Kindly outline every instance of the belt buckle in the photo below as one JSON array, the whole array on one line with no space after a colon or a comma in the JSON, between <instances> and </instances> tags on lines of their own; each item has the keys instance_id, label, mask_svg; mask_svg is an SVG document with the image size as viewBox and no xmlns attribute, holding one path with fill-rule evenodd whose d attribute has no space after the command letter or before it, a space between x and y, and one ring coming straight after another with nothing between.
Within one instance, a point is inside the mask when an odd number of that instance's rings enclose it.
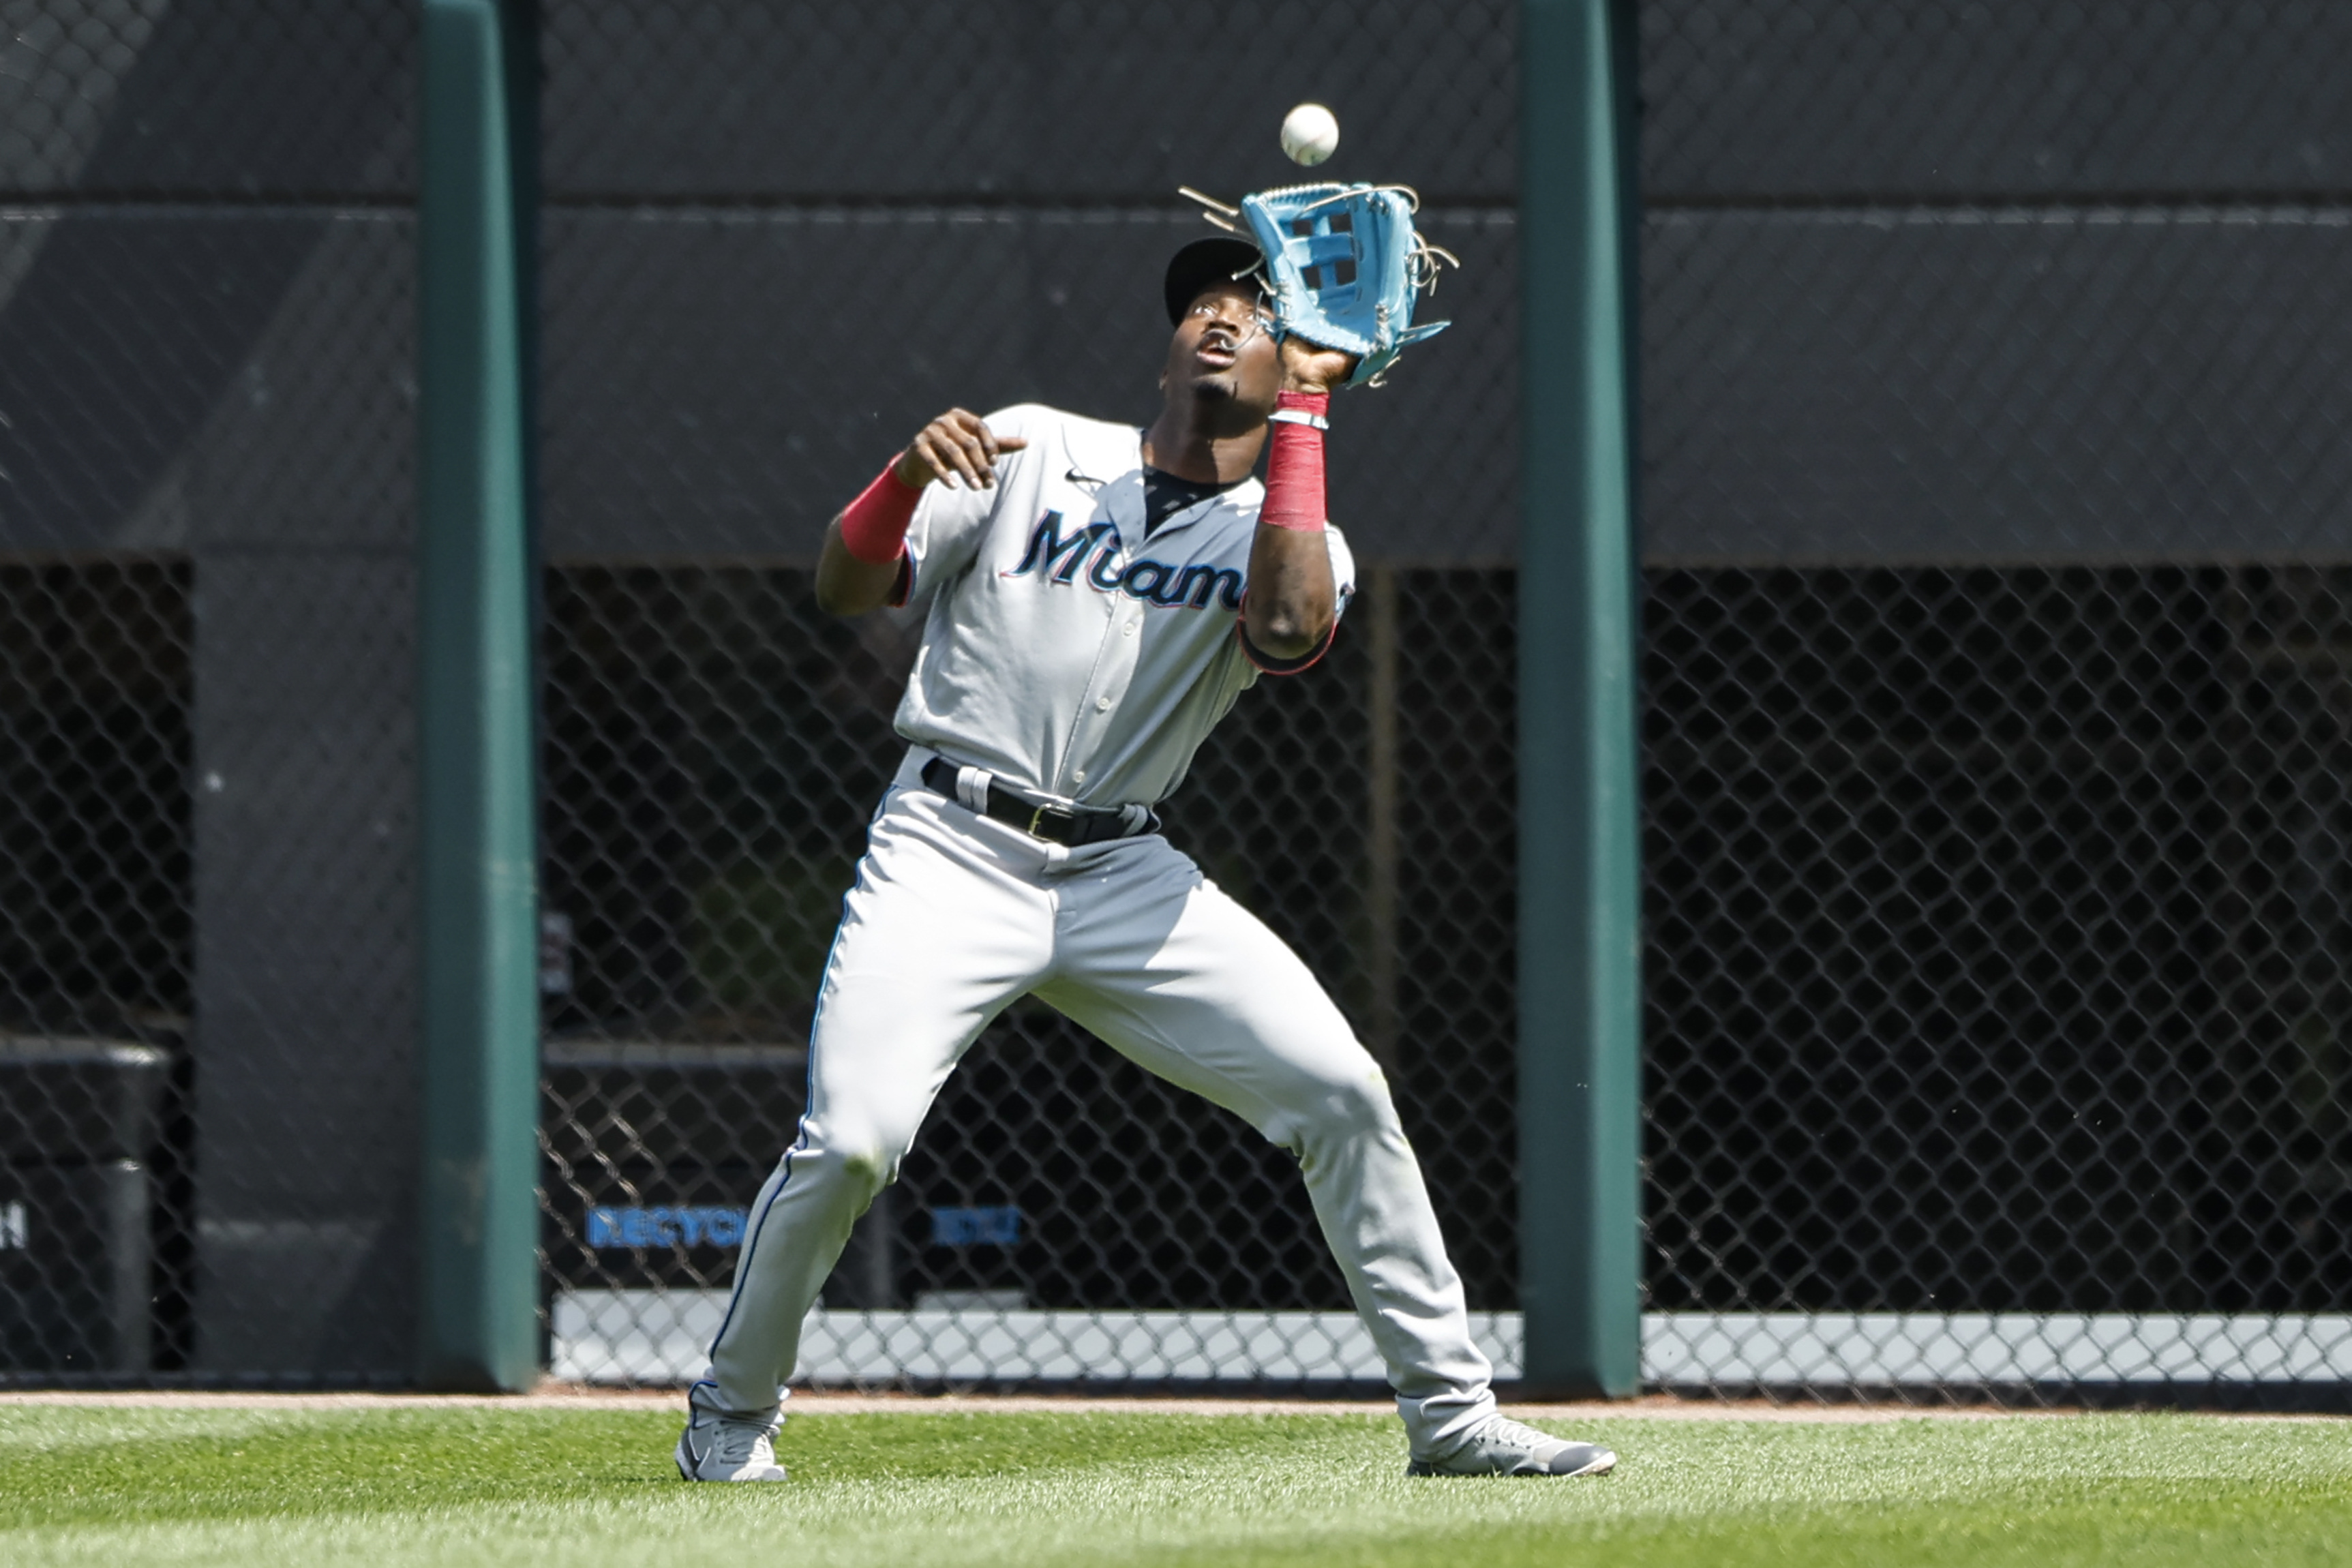
<instances>
[{"instance_id":1,"label":"belt buckle","mask_svg":"<svg viewBox=\"0 0 2352 1568\"><path fill-rule=\"evenodd\" d=\"M1057 841L1040 830L1040 825L1049 815L1062 824L1075 824L1077 816L1074 810L1049 802L1037 805L1025 829L1031 837L1050 842Z\"/></svg>"}]
</instances>

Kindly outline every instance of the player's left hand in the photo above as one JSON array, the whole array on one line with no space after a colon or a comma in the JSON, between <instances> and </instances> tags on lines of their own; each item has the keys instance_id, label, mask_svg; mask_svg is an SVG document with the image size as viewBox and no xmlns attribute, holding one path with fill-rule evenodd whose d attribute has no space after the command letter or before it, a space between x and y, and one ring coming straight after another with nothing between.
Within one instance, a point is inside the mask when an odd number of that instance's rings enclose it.
<instances>
[{"instance_id":1,"label":"player's left hand","mask_svg":"<svg viewBox=\"0 0 2352 1568\"><path fill-rule=\"evenodd\" d=\"M1323 395L1346 383L1357 363L1356 356L1313 343L1293 334L1283 339L1280 347L1284 391Z\"/></svg>"}]
</instances>

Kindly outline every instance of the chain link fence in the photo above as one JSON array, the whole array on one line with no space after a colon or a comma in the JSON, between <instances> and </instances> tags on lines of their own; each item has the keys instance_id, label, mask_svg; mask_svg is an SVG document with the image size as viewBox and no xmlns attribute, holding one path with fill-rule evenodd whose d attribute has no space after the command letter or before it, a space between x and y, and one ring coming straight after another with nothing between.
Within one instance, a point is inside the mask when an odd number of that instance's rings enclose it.
<instances>
[{"instance_id":1,"label":"chain link fence","mask_svg":"<svg viewBox=\"0 0 2352 1568\"><path fill-rule=\"evenodd\" d=\"M2325 81L2352 46L2352 15L2313 5L2105 8L1680 1L1643 5L1644 793L1647 888L1647 1378L1709 1388L1985 1388L2016 1398L2165 1384L2203 1399L2339 1399L2352 1368L2346 867L2347 434L2352 123Z\"/></svg>"},{"instance_id":2,"label":"chain link fence","mask_svg":"<svg viewBox=\"0 0 2352 1568\"><path fill-rule=\"evenodd\" d=\"M6 0L0 4L0 1379L405 1381L411 1332L410 771L413 7L395 0L320 6L292 0Z\"/></svg>"},{"instance_id":3,"label":"chain link fence","mask_svg":"<svg viewBox=\"0 0 2352 1568\"><path fill-rule=\"evenodd\" d=\"M2071 1396L2163 1384L2200 1398L2319 1399L2352 1382L2352 1127L2347 1127L2352 608L2346 446L2352 123L2330 85L2352 18L2308 3L2199 8L1657 0L1641 5L1646 1382L1683 1389ZM540 16L543 1242L549 1364L562 1377L661 1384L698 1374L752 1195L799 1118L809 1004L867 817L898 758L888 722L918 627L817 616L807 579L824 523L925 417L1026 400L1143 421L1163 340L1158 268L1198 226L1176 184L1226 196L1292 179L1273 129L1301 98L1332 104L1346 133L1332 174L1414 183L1433 237L1465 258L1435 302L1457 325L1334 421L1332 505L1364 569L1332 658L1245 696L1166 811L1171 837L1297 948L1389 1071L1489 1351L1516 1369L1514 665L1517 426L1515 7L869 6L567 0ZM0 1380L404 1381L413 1318L413 8L403 0L0 0ZM803 1373L820 1382L1349 1384L1379 1376L1286 1161L1224 1113L1168 1089L1043 1007L1015 1006L975 1046L826 1289Z\"/></svg>"},{"instance_id":4,"label":"chain link fence","mask_svg":"<svg viewBox=\"0 0 2352 1568\"><path fill-rule=\"evenodd\" d=\"M1723 1384L2248 1384L2337 1380L2352 1346L2352 1194L2346 1190L2347 767L2350 579L2340 567L2154 566L1675 570L1652 574L1645 668L1650 909L1648 1006L1652 1376Z\"/></svg>"}]
</instances>

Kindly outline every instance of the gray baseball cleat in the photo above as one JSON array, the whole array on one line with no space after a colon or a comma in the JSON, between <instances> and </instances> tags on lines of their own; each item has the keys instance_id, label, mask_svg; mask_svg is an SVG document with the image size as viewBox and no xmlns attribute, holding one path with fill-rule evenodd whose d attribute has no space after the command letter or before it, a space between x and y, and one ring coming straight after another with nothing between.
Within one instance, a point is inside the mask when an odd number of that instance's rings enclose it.
<instances>
[{"instance_id":1,"label":"gray baseball cleat","mask_svg":"<svg viewBox=\"0 0 2352 1568\"><path fill-rule=\"evenodd\" d=\"M788 1471L776 1463L772 1445L782 1421L775 1419L754 1420L735 1416L707 1403L706 1389L715 1393L714 1384L698 1381L689 1391L689 1416L673 1456L683 1478L688 1481L748 1482L787 1480Z\"/></svg>"},{"instance_id":2,"label":"gray baseball cleat","mask_svg":"<svg viewBox=\"0 0 2352 1568\"><path fill-rule=\"evenodd\" d=\"M1586 1476L1604 1474L1614 1467L1617 1457L1609 1449L1591 1443L1558 1439L1532 1427L1497 1414L1487 1419L1450 1449L1433 1457L1411 1458L1406 1472L1409 1476Z\"/></svg>"}]
</instances>

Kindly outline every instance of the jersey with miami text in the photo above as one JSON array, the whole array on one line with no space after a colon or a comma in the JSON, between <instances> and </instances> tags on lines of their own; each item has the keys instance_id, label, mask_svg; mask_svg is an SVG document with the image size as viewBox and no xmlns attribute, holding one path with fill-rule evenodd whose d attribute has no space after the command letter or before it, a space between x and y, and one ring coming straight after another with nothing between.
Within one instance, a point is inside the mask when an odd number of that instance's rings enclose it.
<instances>
[{"instance_id":1,"label":"jersey with miami text","mask_svg":"<svg viewBox=\"0 0 2352 1568\"><path fill-rule=\"evenodd\" d=\"M908 599L929 602L927 626L895 726L903 738L1035 793L1100 806L1156 804L1178 787L1203 738L1260 674L1236 631L1263 488L1255 478L1171 516L1147 535L1140 430L1026 404L988 415L992 430L1029 443L999 460L996 487L980 491L928 485L908 533ZM1341 608L1353 592L1353 560L1337 529L1326 531Z\"/></svg>"}]
</instances>

